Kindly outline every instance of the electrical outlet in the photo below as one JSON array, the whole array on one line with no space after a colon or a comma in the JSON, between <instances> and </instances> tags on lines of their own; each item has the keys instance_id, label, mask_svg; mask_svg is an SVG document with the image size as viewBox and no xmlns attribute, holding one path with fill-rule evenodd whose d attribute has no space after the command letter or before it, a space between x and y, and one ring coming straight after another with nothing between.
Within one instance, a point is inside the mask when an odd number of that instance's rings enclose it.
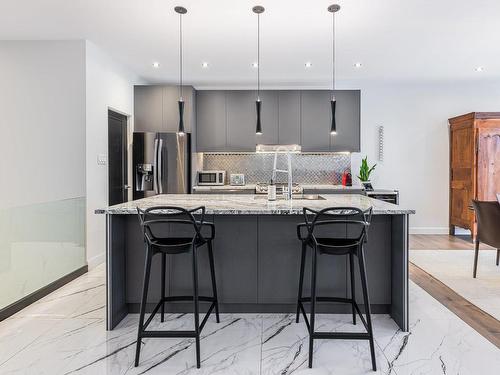
<instances>
[{"instance_id":1,"label":"electrical outlet","mask_svg":"<svg viewBox=\"0 0 500 375\"><path fill-rule=\"evenodd\" d=\"M103 165L103 166L107 164L107 155L105 154L98 154L97 159L97 164L99 165Z\"/></svg>"}]
</instances>

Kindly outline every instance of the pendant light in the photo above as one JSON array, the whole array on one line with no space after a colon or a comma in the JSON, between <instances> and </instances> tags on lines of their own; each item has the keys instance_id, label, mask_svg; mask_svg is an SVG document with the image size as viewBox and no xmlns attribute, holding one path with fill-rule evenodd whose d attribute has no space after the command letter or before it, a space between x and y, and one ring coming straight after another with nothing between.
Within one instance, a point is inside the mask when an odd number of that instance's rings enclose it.
<instances>
[{"instance_id":1,"label":"pendant light","mask_svg":"<svg viewBox=\"0 0 500 375\"><path fill-rule=\"evenodd\" d=\"M340 6L338 4L334 4L327 7L328 11L332 13L332 93L330 105L331 105L331 124L330 135L337 135L336 126L336 109L335 86L335 13L340 10Z\"/></svg>"},{"instance_id":2,"label":"pendant light","mask_svg":"<svg viewBox=\"0 0 500 375\"><path fill-rule=\"evenodd\" d=\"M182 31L182 15L187 13L187 9L181 6L177 6L174 8L175 12L179 14L179 93L178 108L179 114L178 135L183 137L185 133L183 115L184 117L184 102L182 93L183 79L183 48Z\"/></svg>"},{"instance_id":3,"label":"pendant light","mask_svg":"<svg viewBox=\"0 0 500 375\"><path fill-rule=\"evenodd\" d=\"M257 14L257 73L257 89L256 112L257 117L256 124L256 134L261 136L262 132L261 117L261 113L262 103L260 99L260 14L264 12L265 8L261 6L254 6L252 9L253 12Z\"/></svg>"}]
</instances>

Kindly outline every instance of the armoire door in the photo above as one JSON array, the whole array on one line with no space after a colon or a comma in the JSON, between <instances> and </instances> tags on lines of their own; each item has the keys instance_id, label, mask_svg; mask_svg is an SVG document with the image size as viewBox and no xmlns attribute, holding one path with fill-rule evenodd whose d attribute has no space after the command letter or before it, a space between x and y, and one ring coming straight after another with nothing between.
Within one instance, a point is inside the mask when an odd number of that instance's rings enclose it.
<instances>
[{"instance_id":1,"label":"armoire door","mask_svg":"<svg viewBox=\"0 0 500 375\"><path fill-rule=\"evenodd\" d=\"M477 199L484 201L492 201L496 200L496 194L500 193L500 129L496 128L483 128L478 130L478 138L477 151L478 155L477 176Z\"/></svg>"},{"instance_id":2,"label":"armoire door","mask_svg":"<svg viewBox=\"0 0 500 375\"><path fill-rule=\"evenodd\" d=\"M450 225L455 225L464 228L470 228L473 221L473 213L470 209L471 201L474 197L473 185L474 167L474 138L473 129L470 125L466 127L457 127L451 130L451 156L450 165L451 163L450 188L451 201L450 208Z\"/></svg>"}]
</instances>

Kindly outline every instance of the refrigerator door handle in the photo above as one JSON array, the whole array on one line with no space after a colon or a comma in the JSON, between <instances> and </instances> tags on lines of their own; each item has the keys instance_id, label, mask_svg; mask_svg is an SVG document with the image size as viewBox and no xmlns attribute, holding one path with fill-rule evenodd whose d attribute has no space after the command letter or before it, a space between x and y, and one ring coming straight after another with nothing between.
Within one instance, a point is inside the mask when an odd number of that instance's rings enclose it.
<instances>
[{"instance_id":1,"label":"refrigerator door handle","mask_svg":"<svg viewBox=\"0 0 500 375\"><path fill-rule=\"evenodd\" d=\"M163 157L163 139L160 139L159 143L158 162L158 184L159 194L163 194L163 167L162 163Z\"/></svg>"},{"instance_id":2,"label":"refrigerator door handle","mask_svg":"<svg viewBox=\"0 0 500 375\"><path fill-rule=\"evenodd\" d=\"M154 152L153 171L153 186L155 194L158 194L158 139L155 139L154 146Z\"/></svg>"}]
</instances>

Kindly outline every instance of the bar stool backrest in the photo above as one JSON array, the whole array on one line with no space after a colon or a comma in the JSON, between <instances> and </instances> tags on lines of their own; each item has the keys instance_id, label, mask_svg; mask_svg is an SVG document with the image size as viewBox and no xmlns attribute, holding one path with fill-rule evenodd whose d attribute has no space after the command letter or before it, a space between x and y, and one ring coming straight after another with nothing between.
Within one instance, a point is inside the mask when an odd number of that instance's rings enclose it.
<instances>
[{"instance_id":1,"label":"bar stool backrest","mask_svg":"<svg viewBox=\"0 0 500 375\"><path fill-rule=\"evenodd\" d=\"M185 243L177 243L178 246L187 245L193 242L198 238L202 238L201 229L205 214L205 207L199 207L189 210L181 207L171 206L156 206L143 210L137 207L138 214L144 237L149 244L154 244L159 238L185 238L190 240ZM195 219L195 214L199 219Z\"/></svg>"},{"instance_id":2,"label":"bar stool backrest","mask_svg":"<svg viewBox=\"0 0 500 375\"><path fill-rule=\"evenodd\" d=\"M355 244L359 244L367 240L367 234L368 228L371 222L372 212L372 207L364 211L355 207L331 207L323 209L319 211L304 207L303 212L308 239L312 239L316 242L319 230L322 237L328 237L330 232L332 238L340 230L346 229L346 238L353 240Z\"/></svg>"},{"instance_id":3,"label":"bar stool backrest","mask_svg":"<svg viewBox=\"0 0 500 375\"><path fill-rule=\"evenodd\" d=\"M500 248L500 203L493 201L483 201L473 200L472 202L477 220L477 236L479 241L496 248Z\"/></svg>"}]
</instances>

